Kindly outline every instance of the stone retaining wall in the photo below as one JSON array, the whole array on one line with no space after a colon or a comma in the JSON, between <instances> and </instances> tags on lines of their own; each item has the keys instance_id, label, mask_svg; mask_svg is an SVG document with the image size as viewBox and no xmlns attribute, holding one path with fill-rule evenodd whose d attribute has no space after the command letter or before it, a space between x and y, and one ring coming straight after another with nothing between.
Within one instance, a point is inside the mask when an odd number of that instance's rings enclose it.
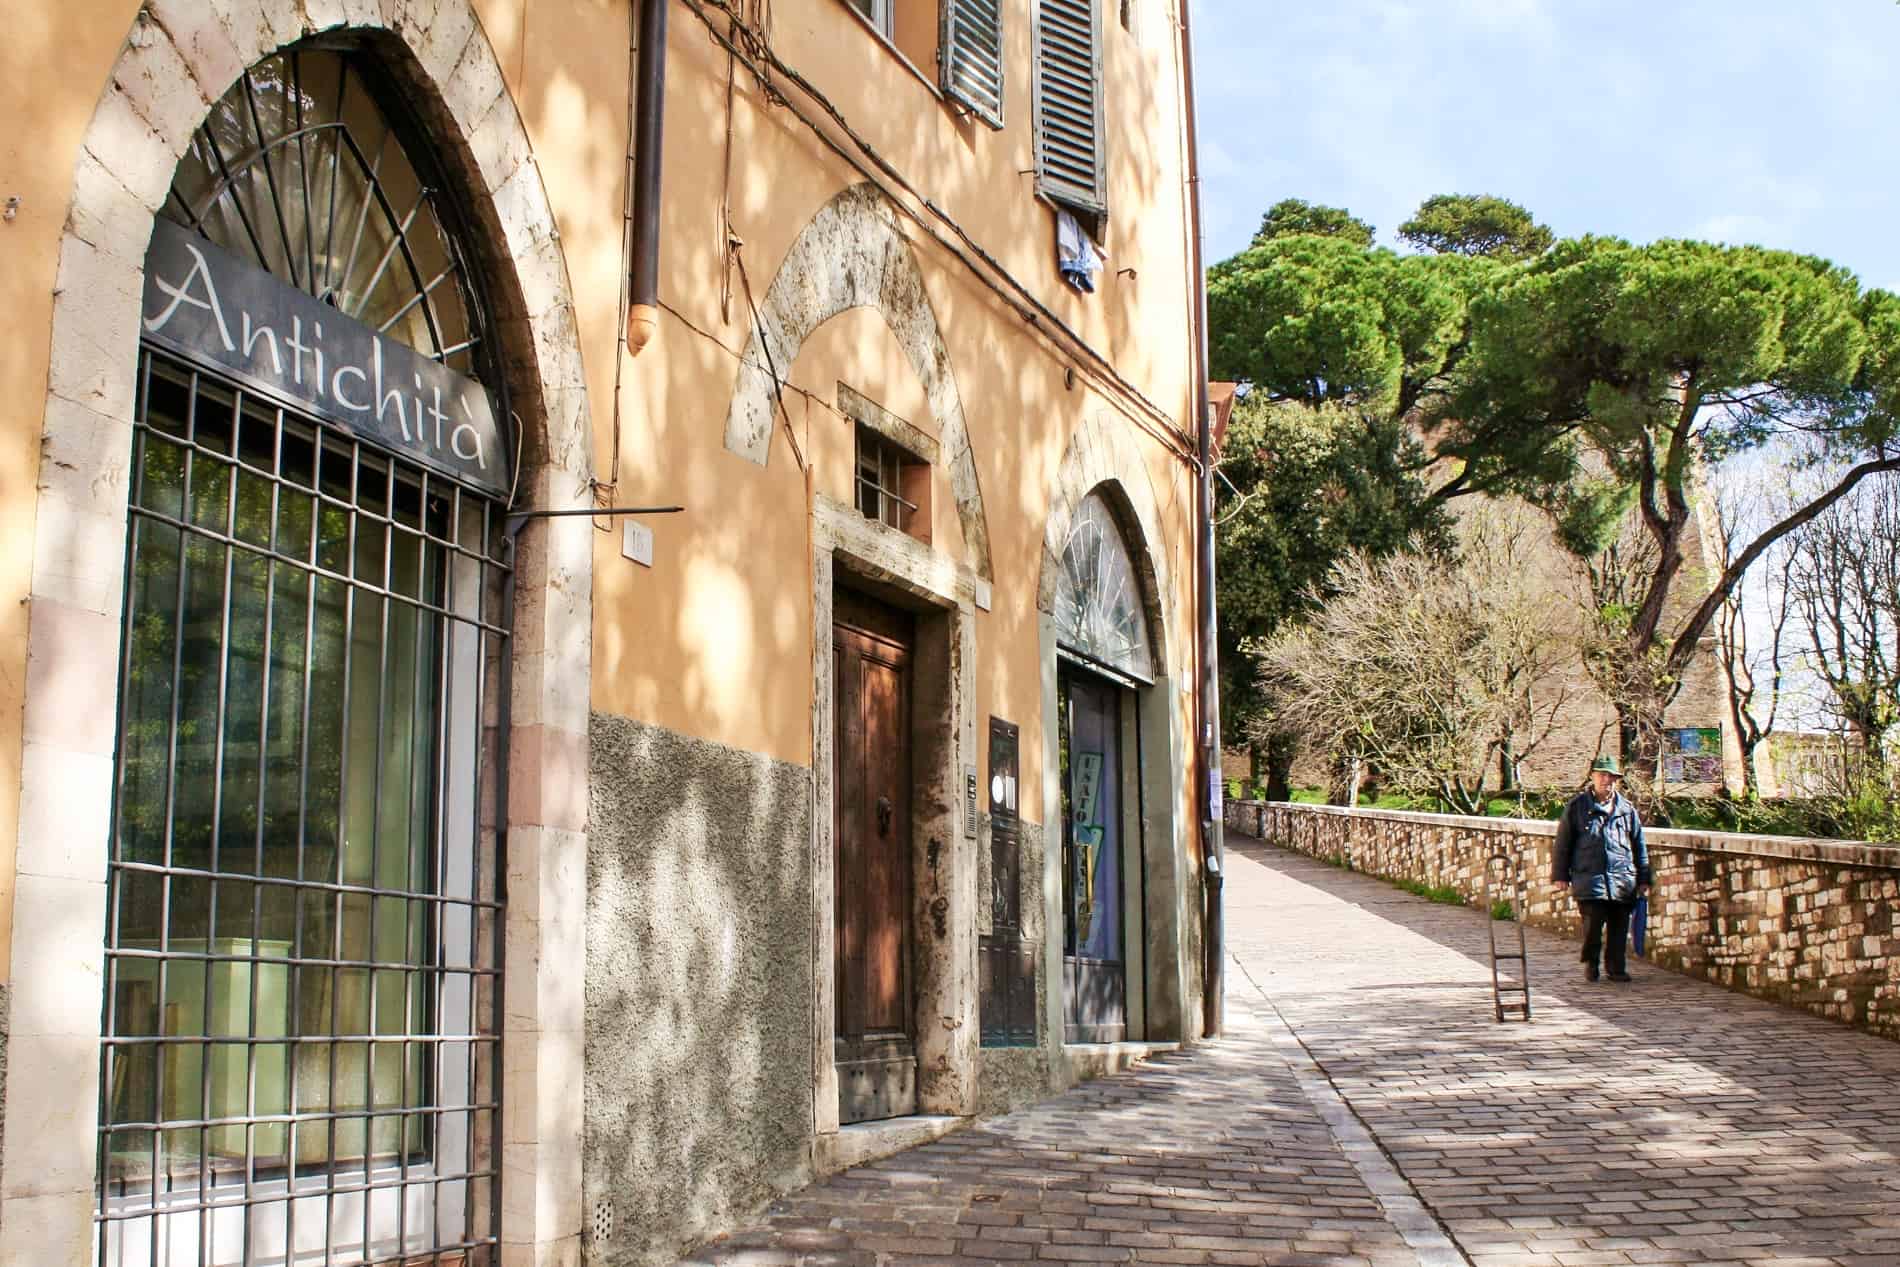
<instances>
[{"instance_id":1,"label":"stone retaining wall","mask_svg":"<svg viewBox=\"0 0 1900 1267\"><path fill-rule=\"evenodd\" d=\"M1802 1008L1890 1038L1900 1039L1900 848L1861 843L1669 830L1646 831L1656 881L1649 903L1646 958L1660 965L1752 995ZM1379 877L1454 889L1475 907L1484 904L1487 860L1500 852L1521 866L1526 892L1514 903L1534 925L1574 935L1580 930L1577 908L1569 894L1548 882L1555 823L1230 800L1225 816L1229 828Z\"/></svg>"}]
</instances>

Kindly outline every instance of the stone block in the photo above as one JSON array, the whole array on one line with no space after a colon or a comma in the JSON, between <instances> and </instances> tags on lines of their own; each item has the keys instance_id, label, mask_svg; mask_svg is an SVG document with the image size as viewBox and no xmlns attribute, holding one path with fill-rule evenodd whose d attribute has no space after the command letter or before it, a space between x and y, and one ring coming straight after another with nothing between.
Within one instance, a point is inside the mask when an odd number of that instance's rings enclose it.
<instances>
[{"instance_id":1,"label":"stone block","mask_svg":"<svg viewBox=\"0 0 1900 1267\"><path fill-rule=\"evenodd\" d=\"M445 83L462 56L470 37L486 40L478 31L478 24L468 0L440 0L440 4L415 52L423 72L433 83Z\"/></svg>"},{"instance_id":2,"label":"stone block","mask_svg":"<svg viewBox=\"0 0 1900 1267\"><path fill-rule=\"evenodd\" d=\"M19 809L17 866L19 873L103 884L105 878L115 762L108 754L70 752L40 743L28 743L23 750Z\"/></svg>"},{"instance_id":3,"label":"stone block","mask_svg":"<svg viewBox=\"0 0 1900 1267\"><path fill-rule=\"evenodd\" d=\"M10 1007L10 1103L18 1094L18 1078L22 1076L21 1044L24 1037L81 1038L93 1045L83 1069L96 1072L103 976L106 894L104 880L90 881L22 873L16 880L14 934L16 949ZM4 1175L8 1183L24 1182L23 1176L9 1165ZM83 1076L68 1066L68 1078Z\"/></svg>"},{"instance_id":4,"label":"stone block","mask_svg":"<svg viewBox=\"0 0 1900 1267\"><path fill-rule=\"evenodd\" d=\"M36 527L31 589L36 600L48 600L88 612L116 616L121 608L126 531L123 510L116 516L73 505L57 493L49 490L40 497Z\"/></svg>"},{"instance_id":5,"label":"stone block","mask_svg":"<svg viewBox=\"0 0 1900 1267\"><path fill-rule=\"evenodd\" d=\"M98 1001L94 998L92 1033L79 1035L14 1032L8 1043L7 1127L3 1193L9 1222L15 1200L92 1190L98 1145L96 1080L100 1060L97 1028Z\"/></svg>"},{"instance_id":6,"label":"stone block","mask_svg":"<svg viewBox=\"0 0 1900 1267\"><path fill-rule=\"evenodd\" d=\"M0 1262L29 1267L93 1267L93 1193L90 1184L83 1190L46 1195L9 1197L4 1204L4 1219L0 1221Z\"/></svg>"},{"instance_id":7,"label":"stone block","mask_svg":"<svg viewBox=\"0 0 1900 1267\"><path fill-rule=\"evenodd\" d=\"M506 95L503 73L486 38L471 38L465 44L461 55L447 79L441 81L444 103L466 136L477 131L480 123Z\"/></svg>"},{"instance_id":8,"label":"stone block","mask_svg":"<svg viewBox=\"0 0 1900 1267\"><path fill-rule=\"evenodd\" d=\"M254 51L240 48L217 6L204 0L147 0L145 10L166 34L189 68L201 94L207 102L218 101L257 56Z\"/></svg>"},{"instance_id":9,"label":"stone block","mask_svg":"<svg viewBox=\"0 0 1900 1267\"><path fill-rule=\"evenodd\" d=\"M26 738L69 751L110 756L116 732L117 674L110 669L117 664L120 632L120 618L49 600L35 602L30 617L27 675L27 705L23 727Z\"/></svg>"},{"instance_id":10,"label":"stone block","mask_svg":"<svg viewBox=\"0 0 1900 1267\"><path fill-rule=\"evenodd\" d=\"M189 62L162 27L149 19L141 19L114 69L113 83L125 94L132 107L175 152L181 154L191 134L203 122L212 101L201 88Z\"/></svg>"},{"instance_id":11,"label":"stone block","mask_svg":"<svg viewBox=\"0 0 1900 1267\"><path fill-rule=\"evenodd\" d=\"M185 146L159 134L117 87L108 87L101 97L85 139L84 148L151 213L157 211L167 195L178 159ZM76 189L76 201L84 193L83 187ZM136 259L143 261L143 249Z\"/></svg>"}]
</instances>

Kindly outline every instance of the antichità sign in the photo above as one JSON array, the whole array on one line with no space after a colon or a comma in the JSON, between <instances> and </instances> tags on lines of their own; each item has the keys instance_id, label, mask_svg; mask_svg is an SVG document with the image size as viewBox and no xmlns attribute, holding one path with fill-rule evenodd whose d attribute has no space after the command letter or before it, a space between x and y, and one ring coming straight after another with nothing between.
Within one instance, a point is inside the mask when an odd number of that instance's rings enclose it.
<instances>
[{"instance_id":1,"label":"antichit\u00e0 sign","mask_svg":"<svg viewBox=\"0 0 1900 1267\"><path fill-rule=\"evenodd\" d=\"M509 464L489 398L481 384L393 340L331 306L234 257L190 231L160 217L146 259L142 328L145 338L226 372L291 404L311 407L324 419L395 452L498 495L509 493Z\"/></svg>"}]
</instances>

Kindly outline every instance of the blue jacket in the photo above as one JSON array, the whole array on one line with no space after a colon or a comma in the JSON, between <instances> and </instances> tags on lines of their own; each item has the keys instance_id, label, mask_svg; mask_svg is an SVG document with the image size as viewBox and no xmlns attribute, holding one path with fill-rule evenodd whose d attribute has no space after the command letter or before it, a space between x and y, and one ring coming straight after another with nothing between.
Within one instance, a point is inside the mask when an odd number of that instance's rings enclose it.
<instances>
[{"instance_id":1,"label":"blue jacket","mask_svg":"<svg viewBox=\"0 0 1900 1267\"><path fill-rule=\"evenodd\" d=\"M1569 883L1577 900L1633 901L1638 886L1651 884L1650 862L1637 809L1618 792L1607 805L1599 804L1587 789L1569 803L1559 822L1553 853L1552 880Z\"/></svg>"}]
</instances>

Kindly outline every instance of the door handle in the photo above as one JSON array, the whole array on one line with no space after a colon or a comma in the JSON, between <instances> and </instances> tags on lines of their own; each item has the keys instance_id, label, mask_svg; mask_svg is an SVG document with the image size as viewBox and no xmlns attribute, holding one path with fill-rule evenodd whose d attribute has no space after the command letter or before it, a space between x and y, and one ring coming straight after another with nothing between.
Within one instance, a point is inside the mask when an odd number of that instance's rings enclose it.
<instances>
[{"instance_id":1,"label":"door handle","mask_svg":"<svg viewBox=\"0 0 1900 1267\"><path fill-rule=\"evenodd\" d=\"M894 815L894 806L888 797L880 796L876 803L876 813L878 833L881 837L889 835Z\"/></svg>"}]
</instances>

